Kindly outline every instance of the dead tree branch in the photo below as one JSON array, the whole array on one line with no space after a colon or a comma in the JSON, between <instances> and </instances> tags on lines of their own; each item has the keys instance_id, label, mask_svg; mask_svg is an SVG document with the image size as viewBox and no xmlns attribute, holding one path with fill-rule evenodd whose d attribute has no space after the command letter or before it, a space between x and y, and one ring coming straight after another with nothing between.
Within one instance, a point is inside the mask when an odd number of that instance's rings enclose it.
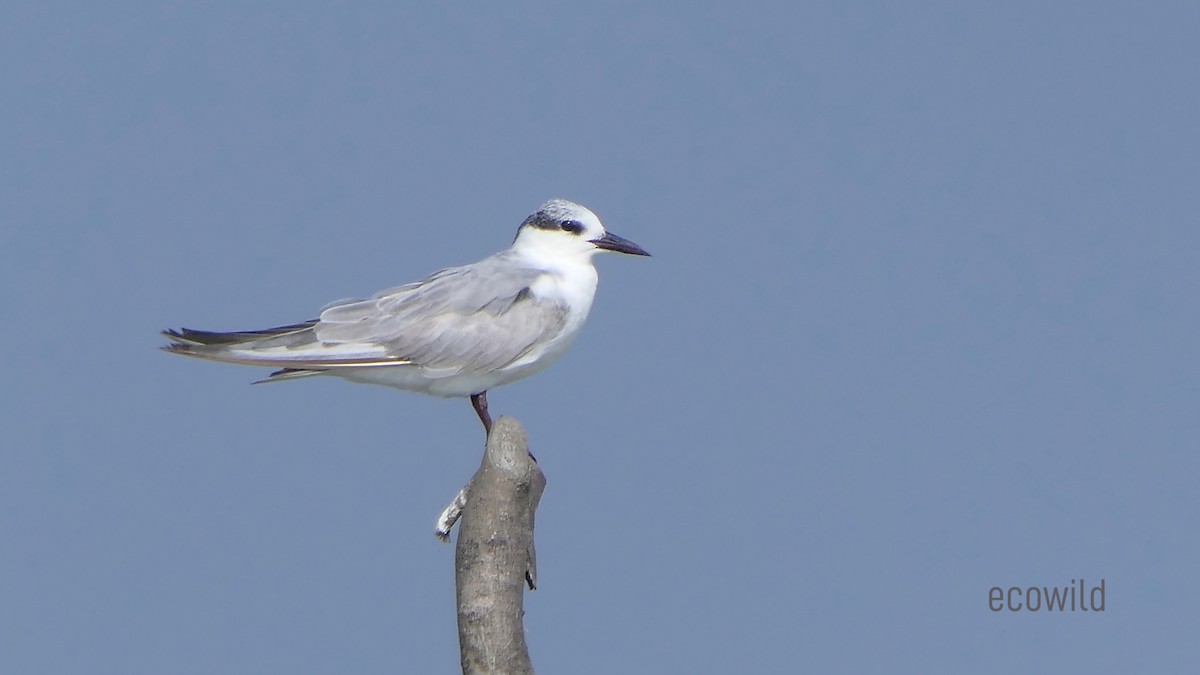
<instances>
[{"instance_id":1,"label":"dead tree branch","mask_svg":"<svg viewBox=\"0 0 1200 675\"><path fill-rule=\"evenodd\" d=\"M544 475L529 452L525 433L517 420L502 416L493 425L480 468L455 503L462 504L456 550L456 590L461 661L464 674L491 673L533 673L523 628L523 598L526 584L533 590L536 586L536 558L533 539L534 515L546 483Z\"/></svg>"}]
</instances>

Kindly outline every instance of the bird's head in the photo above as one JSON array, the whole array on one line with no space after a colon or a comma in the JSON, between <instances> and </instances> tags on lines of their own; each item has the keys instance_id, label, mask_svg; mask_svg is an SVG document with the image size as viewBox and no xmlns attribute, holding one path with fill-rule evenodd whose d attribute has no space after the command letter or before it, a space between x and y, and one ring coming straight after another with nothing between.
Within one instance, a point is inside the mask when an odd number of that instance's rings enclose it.
<instances>
[{"instance_id":1,"label":"bird's head","mask_svg":"<svg viewBox=\"0 0 1200 675\"><path fill-rule=\"evenodd\" d=\"M634 255L649 256L646 251L632 242L606 231L598 217L589 209L579 204L563 199L552 199L545 203L534 213L527 217L518 231L512 248L535 255L570 256L590 258L592 254L601 251L612 251Z\"/></svg>"}]
</instances>

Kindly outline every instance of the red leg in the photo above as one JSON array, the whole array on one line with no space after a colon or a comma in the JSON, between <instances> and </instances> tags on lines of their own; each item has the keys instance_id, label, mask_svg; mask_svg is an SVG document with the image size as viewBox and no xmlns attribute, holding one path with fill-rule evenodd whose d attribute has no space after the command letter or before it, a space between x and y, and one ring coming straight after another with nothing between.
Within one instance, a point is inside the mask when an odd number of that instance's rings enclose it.
<instances>
[{"instance_id":1,"label":"red leg","mask_svg":"<svg viewBox=\"0 0 1200 675\"><path fill-rule=\"evenodd\" d=\"M470 396L473 407L477 414L485 429L485 434L490 435L492 421L488 411L488 405L486 395L486 391Z\"/></svg>"}]
</instances>

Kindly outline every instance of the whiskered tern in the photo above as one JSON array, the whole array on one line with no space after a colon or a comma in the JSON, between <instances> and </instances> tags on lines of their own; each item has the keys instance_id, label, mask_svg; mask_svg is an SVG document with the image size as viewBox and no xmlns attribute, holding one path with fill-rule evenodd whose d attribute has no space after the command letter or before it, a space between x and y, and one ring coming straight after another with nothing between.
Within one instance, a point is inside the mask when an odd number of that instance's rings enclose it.
<instances>
[{"instance_id":1,"label":"whiskered tern","mask_svg":"<svg viewBox=\"0 0 1200 675\"><path fill-rule=\"evenodd\" d=\"M565 199L550 199L521 224L511 247L469 265L444 269L424 279L379 292L369 299L339 301L324 308L316 320L254 331L214 332L184 328L162 332L171 341L164 349L173 353L229 363L278 368L262 382L326 375L445 397L469 397L488 434L492 426L485 395L490 389L537 373L562 355L577 336L591 308L598 280L591 256L603 250L648 257L648 253L632 242L606 231L598 217L586 207Z\"/></svg>"}]
</instances>

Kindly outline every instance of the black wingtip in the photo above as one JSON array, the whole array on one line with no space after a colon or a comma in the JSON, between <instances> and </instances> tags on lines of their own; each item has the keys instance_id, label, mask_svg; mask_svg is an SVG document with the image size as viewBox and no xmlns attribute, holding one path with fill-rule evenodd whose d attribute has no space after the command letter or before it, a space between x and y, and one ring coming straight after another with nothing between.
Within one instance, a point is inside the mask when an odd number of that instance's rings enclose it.
<instances>
[{"instance_id":1,"label":"black wingtip","mask_svg":"<svg viewBox=\"0 0 1200 675\"><path fill-rule=\"evenodd\" d=\"M199 346L213 346L235 344L307 330L316 324L318 320L311 320L305 322L259 330L223 332L199 330L182 327L178 330L171 329L163 330L161 334L174 342Z\"/></svg>"},{"instance_id":2,"label":"black wingtip","mask_svg":"<svg viewBox=\"0 0 1200 675\"><path fill-rule=\"evenodd\" d=\"M184 327L177 329L164 329L160 334L173 342L177 342L199 344L203 344L202 336L206 335L207 331L198 331Z\"/></svg>"},{"instance_id":3,"label":"black wingtip","mask_svg":"<svg viewBox=\"0 0 1200 675\"><path fill-rule=\"evenodd\" d=\"M166 338L170 341L168 345L162 345L160 349L172 353L188 353L196 344L191 342L180 332L173 329L167 329L160 332L160 335Z\"/></svg>"}]
</instances>

